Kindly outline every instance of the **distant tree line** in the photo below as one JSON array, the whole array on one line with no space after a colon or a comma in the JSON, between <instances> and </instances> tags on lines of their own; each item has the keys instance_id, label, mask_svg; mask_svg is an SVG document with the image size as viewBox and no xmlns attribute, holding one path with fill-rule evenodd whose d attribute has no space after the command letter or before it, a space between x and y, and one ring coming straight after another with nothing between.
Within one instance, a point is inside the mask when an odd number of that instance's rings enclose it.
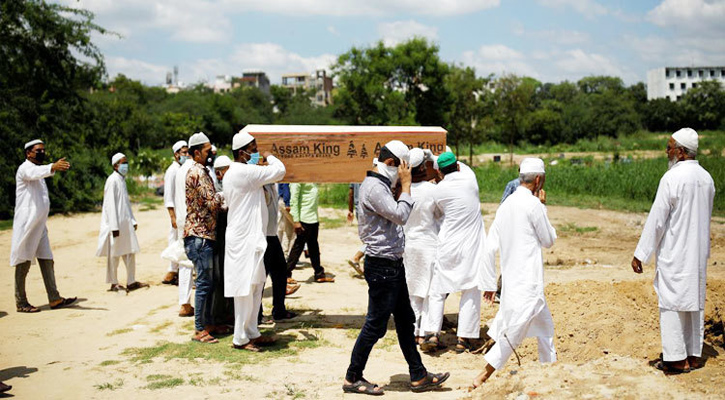
<instances>
[{"instance_id":1,"label":"distant tree line","mask_svg":"<svg viewBox=\"0 0 725 400\"><path fill-rule=\"evenodd\" d=\"M486 141L498 141L513 146L523 143L550 145L603 136L627 135L639 130L673 131L685 125L698 129L725 129L725 92L717 82L704 82L687 92L678 103L663 99L647 101L644 83L625 86L619 77L586 77L577 82L543 83L531 78L512 75L481 77L473 68L441 62L437 46L419 38L394 46L386 46L381 42L366 48L355 47L340 56L332 69L336 82L332 106L320 107L311 104L308 92L293 93L281 86L272 86L270 97L256 88L244 87L218 94L201 84L173 95L163 88L146 86L122 75L107 80L102 52L91 42L91 33L114 34L93 23L92 13L39 0L7 0L0 3L0 136L9 154L0 158L0 218L10 218L14 206L15 171L24 158L23 143L35 138L45 139L51 159L67 156L73 168L61 178L48 179L53 212L92 210L99 203L105 178L110 171L109 158L116 150L138 155L146 149L169 148L172 143L197 131L205 131L216 145L230 145L233 134L249 123L270 124L433 125L449 130L448 142L460 152L472 153L474 146Z\"/></svg>"}]
</instances>

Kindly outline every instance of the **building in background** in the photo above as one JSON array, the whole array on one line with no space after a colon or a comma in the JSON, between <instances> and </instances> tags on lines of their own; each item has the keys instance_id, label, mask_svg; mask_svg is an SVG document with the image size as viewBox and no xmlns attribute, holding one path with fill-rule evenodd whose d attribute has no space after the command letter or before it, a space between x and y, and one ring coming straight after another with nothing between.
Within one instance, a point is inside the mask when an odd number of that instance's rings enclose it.
<instances>
[{"instance_id":1,"label":"building in background","mask_svg":"<svg viewBox=\"0 0 725 400\"><path fill-rule=\"evenodd\" d=\"M282 86L291 90L296 94L300 90L305 91L310 93L310 101L314 104L321 106L326 106L332 103L332 98L333 82L331 77L327 76L326 70L320 69L311 74L305 73L300 73L286 74L282 75Z\"/></svg>"},{"instance_id":2,"label":"building in background","mask_svg":"<svg viewBox=\"0 0 725 400\"><path fill-rule=\"evenodd\" d=\"M668 98L672 101L677 101L690 89L698 86L700 82L715 80L725 87L725 66L717 67L663 67L647 71L647 99Z\"/></svg>"},{"instance_id":3,"label":"building in background","mask_svg":"<svg viewBox=\"0 0 725 400\"><path fill-rule=\"evenodd\" d=\"M232 91L232 80L233 78L229 75L217 75L213 84L207 85L216 93L224 93Z\"/></svg>"},{"instance_id":4,"label":"building in background","mask_svg":"<svg viewBox=\"0 0 725 400\"><path fill-rule=\"evenodd\" d=\"M267 76L265 72L261 71L246 71L241 78L234 78L232 87L235 88L244 86L251 87L255 87L262 91L265 95L270 96L270 81Z\"/></svg>"}]
</instances>

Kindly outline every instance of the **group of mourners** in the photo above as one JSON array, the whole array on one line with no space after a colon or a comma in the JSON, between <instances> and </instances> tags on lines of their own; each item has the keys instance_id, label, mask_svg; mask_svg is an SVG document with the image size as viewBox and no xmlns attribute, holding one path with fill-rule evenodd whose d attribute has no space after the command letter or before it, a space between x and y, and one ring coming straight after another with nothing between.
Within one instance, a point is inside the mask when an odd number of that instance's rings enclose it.
<instances>
[{"instance_id":1,"label":"group of mourners","mask_svg":"<svg viewBox=\"0 0 725 400\"><path fill-rule=\"evenodd\" d=\"M368 307L365 321L355 343L342 388L344 392L380 395L385 391L362 376L372 348L385 334L392 313L400 347L408 365L413 393L437 389L450 377L449 373L431 373L424 366L418 349L429 353L445 347L441 339L446 297L460 293L455 352L466 352L480 336L481 301L493 305L500 284L500 307L487 333L493 343L484 356L486 367L473 379L472 388L480 387L496 370L500 370L526 337L537 337L540 362L556 362L553 319L545 298L542 248L552 247L557 235L546 214L545 163L539 158L526 158L519 164L519 178L509 183L487 235L482 218L476 174L449 150L435 157L428 149L412 148L395 139L382 147L373 166L359 187L351 187L350 202L355 199L359 235L363 245L351 264L363 274L368 286ZM268 151L260 156L255 139L244 129L232 137L233 160L226 156L215 157L208 136L199 132L173 146L175 161L165 174L164 201L170 216L169 246L161 255L172 262L163 282L179 284L180 316L195 316L194 342L218 343L213 335L228 333L233 323L233 348L257 352L277 339L260 333L262 291L268 274L272 281L274 321L296 317L284 307L285 295L300 288L290 276L305 244L309 251L317 282L333 282L320 265L319 256L316 186L297 186L291 191L298 203L315 209L315 213L293 212L290 218L283 192L274 185L285 177L285 165ZM662 356L655 366L666 373L684 373L702 367L706 270L710 249L710 221L715 190L713 179L697 162L698 134L688 127L673 133L666 143L670 169L663 176L631 264L635 273L642 273L642 264L656 255L655 289L659 298ZM77 298L61 298L56 288L46 222L50 206L44 178L71 167L65 159L44 165L44 142L35 139L25 145L26 161L18 168L11 265L16 267L15 290L17 312L39 312L25 297L25 279L31 263L38 259L51 309L72 305ZM97 255L107 257L107 279L112 291L133 290L149 285L136 281L134 255L139 249L134 218L125 184L128 162L120 152L111 158L114 171L106 182ZM277 235L291 226L298 235L287 259ZM122 257L128 270L126 287L119 285L116 272ZM500 278L497 286L495 253L500 253ZM193 284L196 288L194 308L190 303ZM278 225L279 214L289 222Z\"/></svg>"}]
</instances>

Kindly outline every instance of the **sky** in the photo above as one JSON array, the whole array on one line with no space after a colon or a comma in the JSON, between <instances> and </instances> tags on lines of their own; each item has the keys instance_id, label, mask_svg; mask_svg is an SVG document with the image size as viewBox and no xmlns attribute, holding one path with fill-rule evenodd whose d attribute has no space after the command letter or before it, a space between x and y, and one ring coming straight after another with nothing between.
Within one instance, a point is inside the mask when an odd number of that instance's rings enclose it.
<instances>
[{"instance_id":1,"label":"sky","mask_svg":"<svg viewBox=\"0 0 725 400\"><path fill-rule=\"evenodd\" d=\"M213 82L217 75L241 76L244 71L263 70L274 85L281 83L281 74L307 72L329 67L339 56L354 47L368 47L381 40L390 46L416 36L424 37L439 46L442 61L473 67L479 76L508 73L529 76L544 82L576 81L586 76L603 75L620 77L627 85L646 81L647 70L667 66L725 66L725 0L333 0L55 0L61 4L93 11L96 23L118 35L93 35L93 41L102 50L110 78L120 73L149 85L163 84L167 73L178 65L180 81L189 84L204 81Z\"/></svg>"}]
</instances>

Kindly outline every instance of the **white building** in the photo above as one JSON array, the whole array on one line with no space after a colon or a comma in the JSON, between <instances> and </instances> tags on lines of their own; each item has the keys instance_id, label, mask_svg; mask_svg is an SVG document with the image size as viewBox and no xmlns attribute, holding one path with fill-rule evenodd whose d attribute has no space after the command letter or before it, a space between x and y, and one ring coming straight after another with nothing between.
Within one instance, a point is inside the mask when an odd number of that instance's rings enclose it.
<instances>
[{"instance_id":1,"label":"white building","mask_svg":"<svg viewBox=\"0 0 725 400\"><path fill-rule=\"evenodd\" d=\"M310 98L311 102L319 106L326 106L330 104L332 100L332 96L333 82L332 78L328 76L325 70L317 70L311 74L306 73L282 74L282 86L292 90L295 94L299 90L310 90L312 95Z\"/></svg>"},{"instance_id":2,"label":"white building","mask_svg":"<svg viewBox=\"0 0 725 400\"><path fill-rule=\"evenodd\" d=\"M222 93L231 91L232 87L232 77L228 75L217 75L213 84L208 86L216 93Z\"/></svg>"},{"instance_id":3,"label":"white building","mask_svg":"<svg viewBox=\"0 0 725 400\"><path fill-rule=\"evenodd\" d=\"M663 67L647 71L647 99L668 98L672 101L677 101L690 89L698 86L700 82L714 80L720 82L725 88L725 66L715 67Z\"/></svg>"}]
</instances>

